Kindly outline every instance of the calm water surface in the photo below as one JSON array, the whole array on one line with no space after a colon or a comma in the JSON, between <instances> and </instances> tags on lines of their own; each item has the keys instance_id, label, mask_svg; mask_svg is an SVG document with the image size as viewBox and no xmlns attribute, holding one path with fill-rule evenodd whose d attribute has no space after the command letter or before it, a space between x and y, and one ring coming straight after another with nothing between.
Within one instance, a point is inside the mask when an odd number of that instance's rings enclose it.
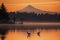
<instances>
[{"instance_id":1,"label":"calm water surface","mask_svg":"<svg viewBox=\"0 0 60 40\"><path fill-rule=\"evenodd\" d=\"M15 33L12 29L12 31L10 30L6 35L6 36L5 40L60 40L60 30L41 30L37 29L37 30L32 31L34 30L15 30ZM27 32L30 32L31 33L30 37L27 38L28 34L27 36ZM37 35L37 31L38 33L40 30L40 36Z\"/></svg>"}]
</instances>

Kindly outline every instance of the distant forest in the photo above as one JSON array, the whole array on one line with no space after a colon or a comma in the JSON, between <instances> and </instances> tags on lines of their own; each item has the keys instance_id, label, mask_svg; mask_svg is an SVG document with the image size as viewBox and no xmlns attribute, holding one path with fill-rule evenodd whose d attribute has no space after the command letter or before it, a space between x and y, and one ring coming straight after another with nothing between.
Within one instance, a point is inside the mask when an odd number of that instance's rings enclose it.
<instances>
[{"instance_id":1,"label":"distant forest","mask_svg":"<svg viewBox=\"0 0 60 40\"><path fill-rule=\"evenodd\" d=\"M9 15L11 19L13 19L15 15L15 21L20 21L22 19L24 21L31 21L34 22L32 21L37 22L60 22L60 14L54 13L56 14L51 14L47 13L43 14L45 13L37 14L33 13L35 12L32 13L22 12L13 12L9 13L11 15Z\"/></svg>"},{"instance_id":2,"label":"distant forest","mask_svg":"<svg viewBox=\"0 0 60 40\"><path fill-rule=\"evenodd\" d=\"M25 21L38 22L60 22L60 13L56 14L58 13L53 14L47 13L39 13L41 14L37 13L39 14L33 12L29 13L25 12L7 12L6 8L3 3L2 3L0 7L0 23L15 23L15 21Z\"/></svg>"}]
</instances>

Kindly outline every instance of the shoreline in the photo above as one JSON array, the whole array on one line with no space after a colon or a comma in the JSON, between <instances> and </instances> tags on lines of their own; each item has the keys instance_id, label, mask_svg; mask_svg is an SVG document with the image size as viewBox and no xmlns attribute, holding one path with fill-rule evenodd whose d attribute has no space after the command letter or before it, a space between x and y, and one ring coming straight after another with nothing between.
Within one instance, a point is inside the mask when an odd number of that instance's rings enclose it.
<instances>
[{"instance_id":1,"label":"shoreline","mask_svg":"<svg viewBox=\"0 0 60 40\"><path fill-rule=\"evenodd\" d=\"M14 25L15 26L22 26L20 25L27 26L32 26L37 25L35 26L44 25L51 25L60 26L60 22L23 22L23 24L19 23L15 24L0 24L0 26L3 25L4 26L5 25L10 26Z\"/></svg>"}]
</instances>

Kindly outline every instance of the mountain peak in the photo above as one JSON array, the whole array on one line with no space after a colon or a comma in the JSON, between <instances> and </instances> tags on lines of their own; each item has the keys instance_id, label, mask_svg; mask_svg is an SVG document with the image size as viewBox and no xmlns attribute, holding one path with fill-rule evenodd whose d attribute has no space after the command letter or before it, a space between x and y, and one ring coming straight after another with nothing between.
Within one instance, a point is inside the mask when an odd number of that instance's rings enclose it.
<instances>
[{"instance_id":1,"label":"mountain peak","mask_svg":"<svg viewBox=\"0 0 60 40\"><path fill-rule=\"evenodd\" d=\"M31 10L35 9L32 5L29 5L23 9L26 9L29 10L27 9Z\"/></svg>"},{"instance_id":2,"label":"mountain peak","mask_svg":"<svg viewBox=\"0 0 60 40\"><path fill-rule=\"evenodd\" d=\"M36 8L31 5L26 6L28 7L22 8L24 9L17 11L19 12L23 12L32 13L30 12L39 13L37 14L42 13L48 13L48 11L44 11ZM51 11L50 13L52 13Z\"/></svg>"},{"instance_id":3,"label":"mountain peak","mask_svg":"<svg viewBox=\"0 0 60 40\"><path fill-rule=\"evenodd\" d=\"M36 13L40 13L40 11L43 11L36 8L31 5L26 6L28 7L22 8L24 9L17 11L20 12L25 12L29 13L33 12Z\"/></svg>"},{"instance_id":4,"label":"mountain peak","mask_svg":"<svg viewBox=\"0 0 60 40\"><path fill-rule=\"evenodd\" d=\"M32 8L34 7L31 5L26 6Z\"/></svg>"}]
</instances>

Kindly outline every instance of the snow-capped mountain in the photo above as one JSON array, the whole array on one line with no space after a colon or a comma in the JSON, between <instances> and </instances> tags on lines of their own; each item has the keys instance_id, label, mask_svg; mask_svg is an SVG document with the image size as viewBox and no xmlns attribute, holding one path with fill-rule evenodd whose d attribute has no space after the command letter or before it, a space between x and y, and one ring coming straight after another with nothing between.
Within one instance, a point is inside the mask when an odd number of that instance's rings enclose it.
<instances>
[{"instance_id":1,"label":"snow-capped mountain","mask_svg":"<svg viewBox=\"0 0 60 40\"><path fill-rule=\"evenodd\" d=\"M31 13L32 12L40 14L41 13L54 13L56 12L45 11L38 9L30 5L28 5L28 6L22 9L23 10L19 10L16 12L24 12Z\"/></svg>"}]
</instances>

